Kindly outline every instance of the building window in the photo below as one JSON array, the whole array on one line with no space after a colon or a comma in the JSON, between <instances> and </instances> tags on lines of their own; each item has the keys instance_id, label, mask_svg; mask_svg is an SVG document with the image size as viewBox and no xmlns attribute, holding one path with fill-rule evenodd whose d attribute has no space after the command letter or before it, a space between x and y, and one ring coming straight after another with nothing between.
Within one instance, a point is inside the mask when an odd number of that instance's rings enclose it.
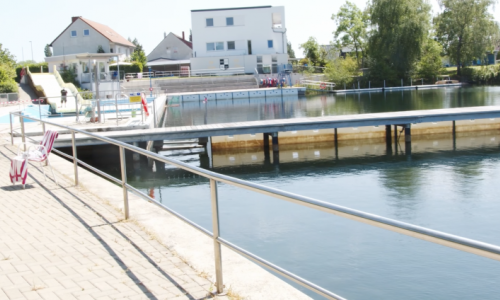
<instances>
[{"instance_id":1,"label":"building window","mask_svg":"<svg viewBox=\"0 0 500 300\"><path fill-rule=\"evenodd\" d=\"M221 51L219 50L224 50L224 43L222 42L216 42L216 50Z\"/></svg>"},{"instance_id":2,"label":"building window","mask_svg":"<svg viewBox=\"0 0 500 300\"><path fill-rule=\"evenodd\" d=\"M113 54L114 50L111 46L110 51L111 54L112 52Z\"/></svg>"},{"instance_id":3,"label":"building window","mask_svg":"<svg viewBox=\"0 0 500 300\"><path fill-rule=\"evenodd\" d=\"M273 63L277 63L277 56L272 56L272 61Z\"/></svg>"},{"instance_id":4,"label":"building window","mask_svg":"<svg viewBox=\"0 0 500 300\"><path fill-rule=\"evenodd\" d=\"M73 31L71 31L71 37L77 37L77 31L75 30Z\"/></svg>"},{"instance_id":5,"label":"building window","mask_svg":"<svg viewBox=\"0 0 500 300\"><path fill-rule=\"evenodd\" d=\"M226 20L226 25L228 26L232 26L234 25L234 21L233 17L227 17Z\"/></svg>"},{"instance_id":6,"label":"building window","mask_svg":"<svg viewBox=\"0 0 500 300\"><path fill-rule=\"evenodd\" d=\"M281 28L283 27L282 24L281 14L279 13L273 13L272 16L272 20L273 28Z\"/></svg>"},{"instance_id":7,"label":"building window","mask_svg":"<svg viewBox=\"0 0 500 300\"><path fill-rule=\"evenodd\" d=\"M252 49L251 40L248 40L247 42L248 54L251 55L252 53Z\"/></svg>"},{"instance_id":8,"label":"building window","mask_svg":"<svg viewBox=\"0 0 500 300\"><path fill-rule=\"evenodd\" d=\"M235 50L235 42L233 41L228 41L227 44L227 49L230 50Z\"/></svg>"},{"instance_id":9,"label":"building window","mask_svg":"<svg viewBox=\"0 0 500 300\"><path fill-rule=\"evenodd\" d=\"M212 27L214 26L213 19L214 18L207 18L206 21L206 26L208 27Z\"/></svg>"},{"instance_id":10,"label":"building window","mask_svg":"<svg viewBox=\"0 0 500 300\"><path fill-rule=\"evenodd\" d=\"M257 64L257 71L259 74L263 74L264 73L263 69L262 60L262 56L256 56Z\"/></svg>"},{"instance_id":11,"label":"building window","mask_svg":"<svg viewBox=\"0 0 500 300\"><path fill-rule=\"evenodd\" d=\"M268 40L268 48L273 48L273 40Z\"/></svg>"},{"instance_id":12,"label":"building window","mask_svg":"<svg viewBox=\"0 0 500 300\"><path fill-rule=\"evenodd\" d=\"M205 44L207 45L207 51L214 51L215 49L215 43L209 43Z\"/></svg>"},{"instance_id":13,"label":"building window","mask_svg":"<svg viewBox=\"0 0 500 300\"><path fill-rule=\"evenodd\" d=\"M89 36L90 35L90 31L87 29L86 28L83 32L84 37L85 36Z\"/></svg>"}]
</instances>

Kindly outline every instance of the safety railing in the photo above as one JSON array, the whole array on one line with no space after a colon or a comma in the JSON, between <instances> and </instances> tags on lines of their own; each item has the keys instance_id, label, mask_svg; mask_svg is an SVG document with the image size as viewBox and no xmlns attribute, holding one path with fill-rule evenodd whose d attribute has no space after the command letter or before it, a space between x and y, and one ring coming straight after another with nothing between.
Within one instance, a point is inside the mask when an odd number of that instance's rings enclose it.
<instances>
[{"instance_id":1,"label":"safety railing","mask_svg":"<svg viewBox=\"0 0 500 300\"><path fill-rule=\"evenodd\" d=\"M203 69L195 70L163 71L146 72L138 73L126 73L125 76L126 79L145 79L150 78L173 77L198 77L221 76L232 76L245 75L245 71L244 68L234 68L225 70L219 69Z\"/></svg>"},{"instance_id":2,"label":"safety railing","mask_svg":"<svg viewBox=\"0 0 500 300\"><path fill-rule=\"evenodd\" d=\"M331 91L335 88L336 84L331 82L323 81L303 80L301 80L302 87L303 86L308 87L312 89L318 90Z\"/></svg>"},{"instance_id":3,"label":"safety railing","mask_svg":"<svg viewBox=\"0 0 500 300\"><path fill-rule=\"evenodd\" d=\"M4 102L17 101L19 100L19 94L17 93L0 93L0 102Z\"/></svg>"},{"instance_id":4,"label":"safety railing","mask_svg":"<svg viewBox=\"0 0 500 300\"><path fill-rule=\"evenodd\" d=\"M346 299L342 297L265 260L250 252L226 240L220 236L218 193L217 187L219 182L301 205L348 219L430 242L495 260L500 261L500 246L486 243L395 220L337 205L258 184L217 173L187 164L119 141L78 129L34 118L27 117L15 112L10 112L11 143L14 144L12 118L19 117L21 126L22 143L26 142L24 119L41 122L44 134L46 124L64 129L71 133L72 141L72 156L55 149L51 150L72 161L74 165L74 183L78 186L78 165L83 166L119 185L122 187L125 219L129 219L129 212L128 193L130 192L150 202L167 211L212 239L214 243L216 286L218 294L223 292L223 281L221 247L223 245L258 264L275 272L318 294L330 299ZM148 195L128 184L126 169L125 150L127 150L176 167L206 178L210 180L210 187L212 218L212 232L204 228L155 200ZM75 136L76 133L91 137L102 142L119 147L120 159L121 179L116 178L93 167L78 159Z\"/></svg>"}]
</instances>

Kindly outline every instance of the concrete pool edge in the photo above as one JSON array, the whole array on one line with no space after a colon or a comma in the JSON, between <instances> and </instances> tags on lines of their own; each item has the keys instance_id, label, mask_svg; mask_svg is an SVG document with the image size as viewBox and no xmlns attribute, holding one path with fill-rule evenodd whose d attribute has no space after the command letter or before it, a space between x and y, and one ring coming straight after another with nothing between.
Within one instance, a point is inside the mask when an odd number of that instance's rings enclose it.
<instances>
[{"instance_id":1,"label":"concrete pool edge","mask_svg":"<svg viewBox=\"0 0 500 300\"><path fill-rule=\"evenodd\" d=\"M215 273L213 247L213 241L204 235L164 210L160 210L155 205L129 193L129 203L131 220L135 221L160 242L176 253L200 274L205 275L213 282L215 281ZM312 299L274 275L243 257L222 246L223 276L226 289L246 299ZM122 211L123 207L122 188L85 169L78 167L79 185L83 189L107 202L114 208ZM56 172L70 180L74 179L72 163L54 154L51 158L51 164ZM207 198L210 193L207 186Z\"/></svg>"}]
</instances>

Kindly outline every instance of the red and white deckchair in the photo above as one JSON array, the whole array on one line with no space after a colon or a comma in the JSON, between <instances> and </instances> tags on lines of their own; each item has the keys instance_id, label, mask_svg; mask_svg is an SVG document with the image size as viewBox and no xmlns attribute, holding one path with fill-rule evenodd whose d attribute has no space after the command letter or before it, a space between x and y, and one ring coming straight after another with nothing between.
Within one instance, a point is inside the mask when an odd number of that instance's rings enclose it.
<instances>
[{"instance_id":1,"label":"red and white deckchair","mask_svg":"<svg viewBox=\"0 0 500 300\"><path fill-rule=\"evenodd\" d=\"M45 178L46 178L45 171L44 171L42 163L47 161L47 165L50 167L52 175L57 185L57 180L54 174L48 158L52 150L55 139L58 137L58 132L51 130L47 130L44 135L42 140L39 145L34 145L29 148L27 153L26 153L28 161L39 162ZM18 151L18 155L20 155L19 150Z\"/></svg>"},{"instance_id":2,"label":"red and white deckchair","mask_svg":"<svg viewBox=\"0 0 500 300\"><path fill-rule=\"evenodd\" d=\"M9 174L11 182L14 184L19 183L23 185L23 188L25 188L26 181L27 177L28 163L26 158L22 156L17 156L12 159L11 160L11 165Z\"/></svg>"}]
</instances>

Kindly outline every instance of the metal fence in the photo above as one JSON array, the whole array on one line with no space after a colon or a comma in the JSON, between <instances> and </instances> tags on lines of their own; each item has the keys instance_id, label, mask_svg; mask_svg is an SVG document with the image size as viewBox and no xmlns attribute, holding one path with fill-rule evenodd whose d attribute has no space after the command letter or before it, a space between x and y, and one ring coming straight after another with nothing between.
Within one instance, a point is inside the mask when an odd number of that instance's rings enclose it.
<instances>
[{"instance_id":1,"label":"metal fence","mask_svg":"<svg viewBox=\"0 0 500 300\"><path fill-rule=\"evenodd\" d=\"M125 76L126 79L145 79L150 78L173 77L180 77L178 78L187 77L198 77L221 76L232 76L245 75L245 71L244 68L235 68L231 69L224 70L220 69L210 69L190 70L168 71L156 71L152 72L132 73L126 73Z\"/></svg>"},{"instance_id":2,"label":"metal fence","mask_svg":"<svg viewBox=\"0 0 500 300\"><path fill-rule=\"evenodd\" d=\"M295 274L265 260L246 250L231 243L220 236L218 193L217 186L219 182L301 205L348 219L430 242L495 260L500 261L500 246L490 244L434 230L356 210L254 183L199 168L173 159L167 158L152 152L118 141L82 130L73 128L42 120L24 116L14 111L10 116L11 143L14 144L13 136L15 132L12 123L12 117L19 117L22 142L26 142L24 119L41 122L44 133L46 124L68 130L72 137L72 155L68 155L53 148L54 152L72 161L74 165L74 183L78 186L78 165L83 166L106 178L122 187L125 219L129 218L128 192L130 192L162 208L212 239L214 244L216 283L217 293L223 293L223 280L221 250L221 244L258 264L271 270L328 299L346 299L338 295L302 278ZM212 210L212 232L204 228L162 204L128 184L126 171L125 150L127 150L176 167L208 179L210 183L211 206ZM121 179L116 178L93 167L78 159L75 138L76 133L91 137L111 145L119 146L120 159Z\"/></svg>"},{"instance_id":3,"label":"metal fence","mask_svg":"<svg viewBox=\"0 0 500 300\"><path fill-rule=\"evenodd\" d=\"M19 94L17 93L0 93L0 102L6 102L15 101L19 100Z\"/></svg>"}]
</instances>

